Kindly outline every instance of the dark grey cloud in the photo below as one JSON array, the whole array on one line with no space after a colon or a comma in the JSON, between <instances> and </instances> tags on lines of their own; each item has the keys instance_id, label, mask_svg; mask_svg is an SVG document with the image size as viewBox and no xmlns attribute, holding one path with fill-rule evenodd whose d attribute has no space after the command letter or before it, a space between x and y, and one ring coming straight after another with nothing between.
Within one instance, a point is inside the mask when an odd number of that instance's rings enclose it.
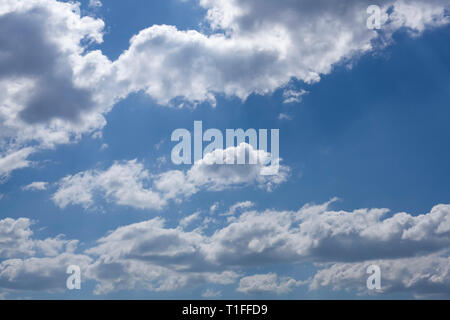
<instances>
[{"instance_id":1,"label":"dark grey cloud","mask_svg":"<svg viewBox=\"0 0 450 320\"><path fill-rule=\"evenodd\" d=\"M0 79L26 78L33 81L34 85L32 91L22 93L27 96L24 108L20 113L20 117L29 124L46 122L56 118L71 121L79 120L80 113L94 107L94 103L90 92L86 89L78 88L73 81L73 72L68 62L68 54L49 40L45 21L50 15L44 8L38 8L25 13L10 13L0 16Z\"/></svg>"}]
</instances>

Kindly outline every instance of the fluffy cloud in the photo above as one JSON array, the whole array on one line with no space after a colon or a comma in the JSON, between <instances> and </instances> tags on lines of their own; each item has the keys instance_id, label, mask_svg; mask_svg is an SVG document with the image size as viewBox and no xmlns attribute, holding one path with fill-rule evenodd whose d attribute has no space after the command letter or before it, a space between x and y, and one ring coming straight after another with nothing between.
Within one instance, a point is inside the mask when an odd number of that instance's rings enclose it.
<instances>
[{"instance_id":1,"label":"fluffy cloud","mask_svg":"<svg viewBox=\"0 0 450 320\"><path fill-rule=\"evenodd\" d=\"M207 236L200 227L188 232L180 228L166 228L164 220L157 218L148 221L119 228L98 241L98 246L88 249L87 254L99 256L95 270L105 267L104 273L111 268L119 272L102 281L99 292L128 287L133 289L136 284L150 282L153 289L165 288L190 285L192 280L215 283L216 275L229 271L228 283L232 283L244 268L255 265L328 261L328 265L321 266L309 288L314 289L325 286L333 286L337 289L348 288L362 291L365 287L366 269L369 264L381 265L384 292L400 291L418 294L448 292L448 257L442 255L442 250L448 249L450 238L448 220L450 209L449 205L437 205L429 213L415 217L405 213L400 213L384 218L388 210L380 209L364 209L351 212L328 210L330 203L319 205L307 205L295 212L249 211ZM252 294L264 292L286 293L305 282L271 274L247 276L240 280L238 291ZM140 277L135 270L146 270L156 278L148 278L144 271ZM170 283L161 282L160 273L169 275Z\"/></svg>"},{"instance_id":2,"label":"fluffy cloud","mask_svg":"<svg viewBox=\"0 0 450 320\"><path fill-rule=\"evenodd\" d=\"M0 258L7 258L12 256L23 255L31 255L34 253L33 249L34 245L33 241L30 241L30 237L32 234L30 227L31 223L29 219L24 218L16 220L8 218L6 219L0 220Z\"/></svg>"},{"instance_id":3,"label":"fluffy cloud","mask_svg":"<svg viewBox=\"0 0 450 320\"><path fill-rule=\"evenodd\" d=\"M197 212L184 218L179 222L180 227L185 228L187 227L195 221L199 219L201 213L199 212Z\"/></svg>"},{"instance_id":4,"label":"fluffy cloud","mask_svg":"<svg viewBox=\"0 0 450 320\"><path fill-rule=\"evenodd\" d=\"M78 255L74 253L78 244L78 240L65 240L61 235L53 238L49 238L42 240L34 238L31 228L32 222L26 218L15 219L7 218L0 221L0 289L7 292L14 290L37 291L47 291L52 292L64 289L67 276L66 271L67 266L75 264L85 268L91 261L90 257L83 255Z\"/></svg>"},{"instance_id":5,"label":"fluffy cloud","mask_svg":"<svg viewBox=\"0 0 450 320\"><path fill-rule=\"evenodd\" d=\"M42 240L32 239L33 233L31 229L32 221L26 218L14 219L6 218L0 221L0 260L15 257L26 257L38 255L42 256L54 256L63 250L67 250L72 251L72 248L77 245L77 241L65 240L62 235L53 238L49 238Z\"/></svg>"},{"instance_id":6,"label":"fluffy cloud","mask_svg":"<svg viewBox=\"0 0 450 320\"><path fill-rule=\"evenodd\" d=\"M381 289L376 293L403 293L408 292L413 293L415 297L419 298L430 297L438 298L449 297L450 289L450 258L447 251L442 253L437 253L419 257L406 258L394 260L375 260L362 263L339 263L323 269L317 272L310 285L310 289L313 290L323 287L329 287L335 290L355 290L361 294L368 293L366 286L366 280L368 276L367 271L368 266L373 265L379 265L381 272Z\"/></svg>"},{"instance_id":7,"label":"fluffy cloud","mask_svg":"<svg viewBox=\"0 0 450 320\"><path fill-rule=\"evenodd\" d=\"M444 277L449 268L441 268L447 260L439 254L449 246L450 236L448 227L449 205L438 205L429 213L415 217L401 212L385 219L386 209L364 209L351 212L328 210L330 203L320 205L308 205L294 212L265 211L261 212L253 211L244 212L237 219L227 223L210 235L206 235L201 227L188 232L180 228L169 228L165 226L165 221L159 218L119 228L98 241L98 245L88 250L87 254L100 256L97 263L108 264L127 270L151 265L148 270L158 270L179 277L193 274L204 282L212 281L203 277L232 271L233 281L246 267L289 263L316 262L327 262L330 269L324 268L318 272L311 285L312 289L329 285L338 270L352 275L351 281L365 283L367 264L379 264L382 268L384 281L420 281L420 275L427 275L439 285L446 284ZM305 282L298 281L288 278L279 278L274 274L244 277L240 282L239 291L250 293L273 291L282 294ZM132 287L140 280L146 282L145 276L139 277L132 271L133 277L120 285ZM183 278L182 285L190 285L191 278ZM400 270L390 276L386 274L394 267ZM419 288L413 287L409 291L405 284L404 291L419 292ZM401 277L397 276L401 270L412 269ZM386 291L400 284L385 285ZM422 261L422 268L419 263L413 267L412 261ZM336 285L343 276L339 276L331 285ZM112 279L120 279L116 274ZM359 288L349 284L349 288ZM346 286L345 278L341 285ZM109 287L104 280L103 286ZM109 283L113 288L118 285Z\"/></svg>"},{"instance_id":8,"label":"fluffy cloud","mask_svg":"<svg viewBox=\"0 0 450 320\"><path fill-rule=\"evenodd\" d=\"M387 209L362 209L351 212L328 210L328 204L318 206L306 206L296 212L258 211L246 212L225 227L215 232L207 248L214 260L224 264L251 264L275 261L295 262L302 261L361 261L380 258L384 259L405 257L426 254L444 249L450 245L450 231L448 223L450 210L449 205L440 205L433 208L430 213L415 217L405 213L398 213L390 217L386 217Z\"/></svg>"},{"instance_id":9,"label":"fluffy cloud","mask_svg":"<svg viewBox=\"0 0 450 320\"><path fill-rule=\"evenodd\" d=\"M0 287L12 289L41 288L48 290L57 289L66 264L82 264L84 277L96 282L95 294L105 294L113 291L140 289L154 291L170 291L205 284L226 285L233 284L241 277L237 291L251 294L265 292L285 293L307 282L279 276L274 273L242 276L252 266L271 266L288 263L314 262L319 270L310 282L310 290L329 286L335 289L350 289L365 293L366 269L368 265L377 264L382 268L382 292L407 292L420 295L431 294L442 294L449 291L448 277L449 273L448 249L450 239L449 226L450 205L436 205L429 213L415 217L401 212L386 218L387 209L363 209L350 212L329 210L330 202L320 205L307 205L296 211L246 211L231 221L218 221L218 229L209 234L201 227L189 231L181 226L171 228L164 219L158 218L120 227L108 233L82 254L75 254L76 241L67 241L59 237L42 240L33 239L29 219L7 219L0 221L0 255L4 260L0 265ZM51 283L50 287L44 287L44 280ZM195 218L189 223L195 227Z\"/></svg>"},{"instance_id":10,"label":"fluffy cloud","mask_svg":"<svg viewBox=\"0 0 450 320\"><path fill-rule=\"evenodd\" d=\"M25 159L31 154L44 148L52 148L59 144L75 141L83 135L100 129L106 124L103 114L112 106L114 94L110 95L102 91L100 77L105 75L109 61L98 51L86 51L87 46L92 42L102 43L102 31L105 23L99 19L81 16L78 3L49 0L21 0L17 1L7 0L0 3L0 91L2 98L0 109L0 161L6 161L20 157L20 161L11 166L2 166L2 175L7 176L11 171L25 167L31 163ZM91 81L96 81L98 88L91 87L92 82L86 80L87 72L91 73Z\"/></svg>"},{"instance_id":11,"label":"fluffy cloud","mask_svg":"<svg viewBox=\"0 0 450 320\"><path fill-rule=\"evenodd\" d=\"M198 251L208 261L216 265L247 265L276 262L327 261L333 262L358 261L399 258L427 254L441 250L450 245L450 205L438 205L427 214L415 216L405 213L398 213L387 218L388 209L362 209L351 212L343 211L330 211L327 203L319 206L306 206L297 211L247 211L237 217L227 220L228 224L206 239L202 235L196 238ZM87 198L75 192L71 202L80 201ZM61 205L65 203L57 191L56 196ZM89 189L80 185L79 190L85 191ZM103 179L102 177L92 177L95 181ZM122 195L118 188L115 192ZM194 216L192 220L199 217Z\"/></svg>"},{"instance_id":12,"label":"fluffy cloud","mask_svg":"<svg viewBox=\"0 0 450 320\"><path fill-rule=\"evenodd\" d=\"M272 293L280 294L284 294L289 293L292 289L305 283L302 281L296 281L295 279L287 277L279 278L277 274L273 273L267 274L262 274L245 277L240 279L239 287L238 287L237 291L249 294Z\"/></svg>"},{"instance_id":13,"label":"fluffy cloud","mask_svg":"<svg viewBox=\"0 0 450 320\"><path fill-rule=\"evenodd\" d=\"M428 27L439 26L450 22L444 11L448 5L445 0L423 1L381 1L382 15L386 21L381 32L366 27L367 7L373 2L356 0L343 3L305 0L301 1L249 0L201 0L199 4L207 10L206 20L213 31L208 35L192 30L187 31L177 30L174 26L159 25L143 30L132 38L129 49L114 63L119 78L129 91L143 90L163 105L181 97L193 103L206 101L215 104L214 94L220 93L245 99L252 93L265 94L285 85L293 78L309 83L320 80L321 75L330 73L335 64L349 60L374 49L374 40L381 39L387 44L392 33L405 26L418 34Z\"/></svg>"},{"instance_id":14,"label":"fluffy cloud","mask_svg":"<svg viewBox=\"0 0 450 320\"><path fill-rule=\"evenodd\" d=\"M386 0L379 2L386 23L381 31L369 30L366 25L368 1L348 1L344 4L306 0L299 1L251 0L234 1L214 0L202 0L198 2L207 12L204 22L207 32L177 30L174 26L156 25L141 31L130 40L130 45L117 60L111 61L98 50L89 50L89 42L102 43L104 23L101 19L81 15L78 3L49 0L5 0L0 6L0 91L2 98L0 109L0 161L6 161L14 157L22 159L15 165L2 167L1 175L6 178L11 171L31 165L28 159L32 152L79 140L82 136L102 129L106 122L104 116L116 102L135 92L144 91L162 105L207 102L214 104L216 93L245 99L251 94L266 94L284 86L293 78L309 83L320 80L321 75L330 73L335 64L350 60L374 49L374 39L382 46L390 41L392 33L401 28L405 28L418 35L426 29L447 24L449 20L446 10L449 4L444 0ZM298 93L291 92L286 101L299 100ZM91 0L92 5L101 3Z\"/></svg>"},{"instance_id":15,"label":"fluffy cloud","mask_svg":"<svg viewBox=\"0 0 450 320\"><path fill-rule=\"evenodd\" d=\"M160 209L166 205L169 200L178 200L184 197L188 197L202 190L216 191L231 188L254 184L262 188L269 190L287 180L289 168L280 165L277 175L262 175L266 171L271 169L272 165L266 166L261 164L251 165L209 165L209 160L231 154L237 155L242 152L250 152L256 158L262 151L254 150L250 145L242 144L237 147L230 147L224 150L218 150L206 155L204 159L197 162L187 171L173 170L157 175L152 175L145 169L143 165L135 160L115 164L105 171L87 171L63 178L60 182L60 186L52 199L59 207L63 208L70 204L77 204L87 208L93 205L94 201L93 196L96 191L100 192L103 197L117 204L142 209Z\"/></svg>"},{"instance_id":16,"label":"fluffy cloud","mask_svg":"<svg viewBox=\"0 0 450 320\"><path fill-rule=\"evenodd\" d=\"M50 257L19 259L11 259L0 262L0 288L5 290L24 291L55 292L64 290L66 287L66 280L68 276L66 272L68 266L73 265L78 265L84 271L91 262L91 258L84 255L78 255L71 253L62 253L54 257Z\"/></svg>"},{"instance_id":17,"label":"fluffy cloud","mask_svg":"<svg viewBox=\"0 0 450 320\"><path fill-rule=\"evenodd\" d=\"M158 291L168 291L191 286L201 283L228 284L233 283L239 275L232 271L225 270L206 262L200 248L204 242L203 236L199 231L187 232L180 229L172 229L164 227L164 220L157 218L148 221L118 228L105 237L99 239L98 246L89 249L87 253L98 257L96 262L89 271L89 276L99 281L95 293L103 293L114 290L143 288L147 290Z\"/></svg>"},{"instance_id":18,"label":"fluffy cloud","mask_svg":"<svg viewBox=\"0 0 450 320\"><path fill-rule=\"evenodd\" d=\"M146 183L150 177L148 171L144 169L142 165L135 160L123 163L116 163L105 171L88 171L79 173L73 176L69 176L62 179L60 183L60 187L53 197L53 201L59 206L63 208L70 204L79 204L86 208L90 207L94 202L93 195L96 191L100 191L107 199L115 202L120 205L130 206L143 209L146 208L152 208L159 209L165 204L165 200L161 198L158 193L145 188Z\"/></svg>"},{"instance_id":19,"label":"fluffy cloud","mask_svg":"<svg viewBox=\"0 0 450 320\"><path fill-rule=\"evenodd\" d=\"M174 270L174 269L136 260L129 259L108 261L101 256L93 265L89 266L88 277L98 282L94 290L94 294L105 294L116 291L125 290L144 290L158 292L173 291L198 286L202 284L211 284L226 285L234 283L239 275L233 272L224 272L220 273L208 272L186 272Z\"/></svg>"}]
</instances>

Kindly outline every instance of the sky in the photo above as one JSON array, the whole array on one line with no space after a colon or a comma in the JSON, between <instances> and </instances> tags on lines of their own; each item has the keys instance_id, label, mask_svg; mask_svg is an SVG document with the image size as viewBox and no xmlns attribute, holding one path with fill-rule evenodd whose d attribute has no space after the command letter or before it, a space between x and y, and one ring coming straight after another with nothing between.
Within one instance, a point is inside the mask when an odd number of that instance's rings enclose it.
<instances>
[{"instance_id":1,"label":"sky","mask_svg":"<svg viewBox=\"0 0 450 320\"><path fill-rule=\"evenodd\" d=\"M231 0L108 1L2 0L0 10L0 299L423 299L450 298L450 151L447 147L450 136L450 31L449 2L444 0L320 1ZM215 128L225 133L227 129L279 129L279 172L264 176L265 165L209 165L203 159L191 165L174 165L170 154L177 143L170 140L175 129L194 130L194 121L202 121L204 130ZM203 155L216 158L233 151L270 154L244 143ZM73 290L67 287L68 266L80 266L81 288ZM372 291L367 285L368 266L380 266L381 287ZM379 6L380 29L368 28L369 5Z\"/></svg>"}]
</instances>

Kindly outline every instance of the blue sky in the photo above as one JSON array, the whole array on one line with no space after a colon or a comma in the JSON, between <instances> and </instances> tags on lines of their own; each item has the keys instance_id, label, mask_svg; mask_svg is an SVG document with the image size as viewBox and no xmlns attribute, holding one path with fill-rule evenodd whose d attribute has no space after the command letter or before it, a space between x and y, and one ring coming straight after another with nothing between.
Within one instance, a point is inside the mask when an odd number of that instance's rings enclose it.
<instances>
[{"instance_id":1,"label":"blue sky","mask_svg":"<svg viewBox=\"0 0 450 320\"><path fill-rule=\"evenodd\" d=\"M41 34L52 46L42 46L42 55L57 56L52 76L33 69L41 54L33 53L17 63L26 69L10 71L0 57L0 89L5 101L0 112L0 165L0 298L99 299L105 298L146 299L236 298L309 299L357 298L370 299L449 297L450 192L449 110L450 86L450 32L447 1L381 1L379 5L390 17L380 31L368 30L365 24L367 3L347 3L342 13L327 2L311 5L307 0L295 5L267 0L257 9L251 0L235 3L235 7L251 8L243 17L232 15L222 1L104 1L100 7L81 0L79 13L59 1L49 0L44 4L34 3L29 7L11 4L0 5L0 24L11 23L18 27L22 16L39 21L33 10L56 21L72 19L85 27L61 28L61 42L46 28ZM272 180L243 175L237 183L228 181L234 169L222 176L209 174L205 166L175 166L170 162L172 132L179 127L192 131L195 120L201 120L205 129L280 129L280 155L284 171ZM40 109L32 103L36 89L28 89L26 80L39 78L53 95L57 83L69 79L72 87L56 98L47 99ZM65 269L71 264L82 265L82 290L67 290ZM372 292L366 288L366 267L375 264L381 266L382 289ZM90 106L75 103L77 117L60 110L80 93L80 87L91 95ZM14 52L4 36L26 39L27 30L0 37L0 51ZM76 40L79 31L104 41ZM296 102L285 103L288 93L302 93ZM212 12L230 13L231 21L214 16ZM328 27L319 22L324 15L334 18ZM49 116L40 122L31 121L36 114ZM305 47L307 37L321 45ZM352 40L335 40L351 32ZM182 182L167 174L177 173ZM20 95L12 94L16 84ZM235 204L236 211L225 216ZM23 157L16 155L31 148ZM319 29L304 27L309 23ZM424 15L411 14L414 9Z\"/></svg>"}]
</instances>

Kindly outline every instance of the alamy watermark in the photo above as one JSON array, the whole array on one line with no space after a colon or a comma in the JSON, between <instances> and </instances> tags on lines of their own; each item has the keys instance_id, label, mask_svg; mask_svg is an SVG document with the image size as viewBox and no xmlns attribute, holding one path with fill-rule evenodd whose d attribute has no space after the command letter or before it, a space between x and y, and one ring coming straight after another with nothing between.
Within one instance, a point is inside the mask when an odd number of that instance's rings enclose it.
<instances>
[{"instance_id":1,"label":"alamy watermark","mask_svg":"<svg viewBox=\"0 0 450 320\"><path fill-rule=\"evenodd\" d=\"M67 278L66 282L66 286L68 290L81 290L81 268L77 265L71 265L67 267L66 273L71 275Z\"/></svg>"},{"instance_id":2,"label":"alamy watermark","mask_svg":"<svg viewBox=\"0 0 450 320\"><path fill-rule=\"evenodd\" d=\"M369 290L381 290L381 268L377 265L369 265L367 269L367 274L371 274L368 278L366 283Z\"/></svg>"},{"instance_id":3,"label":"alamy watermark","mask_svg":"<svg viewBox=\"0 0 450 320\"><path fill-rule=\"evenodd\" d=\"M387 13L383 12L381 7L377 5L369 5L366 11L368 15L368 17L366 21L366 25L368 29L373 30L380 30L385 23L387 22L388 18Z\"/></svg>"},{"instance_id":4,"label":"alamy watermark","mask_svg":"<svg viewBox=\"0 0 450 320\"><path fill-rule=\"evenodd\" d=\"M279 165L279 129L270 129L270 151L268 145L269 129L246 129L226 129L224 134L218 129L213 128L203 131L203 121L194 121L194 125L193 136L188 129L178 129L174 130L171 136L171 142L179 142L172 148L171 158L172 162L176 165L184 164L189 165L202 160L209 165L242 165L246 164L253 165L259 164L265 166L270 166L272 170L262 171L261 175L274 175L278 173ZM250 150L245 150L245 152L238 152L238 148L243 144L247 144ZM214 157L205 157L216 151L227 150ZM208 143L204 148L204 142Z\"/></svg>"}]
</instances>

